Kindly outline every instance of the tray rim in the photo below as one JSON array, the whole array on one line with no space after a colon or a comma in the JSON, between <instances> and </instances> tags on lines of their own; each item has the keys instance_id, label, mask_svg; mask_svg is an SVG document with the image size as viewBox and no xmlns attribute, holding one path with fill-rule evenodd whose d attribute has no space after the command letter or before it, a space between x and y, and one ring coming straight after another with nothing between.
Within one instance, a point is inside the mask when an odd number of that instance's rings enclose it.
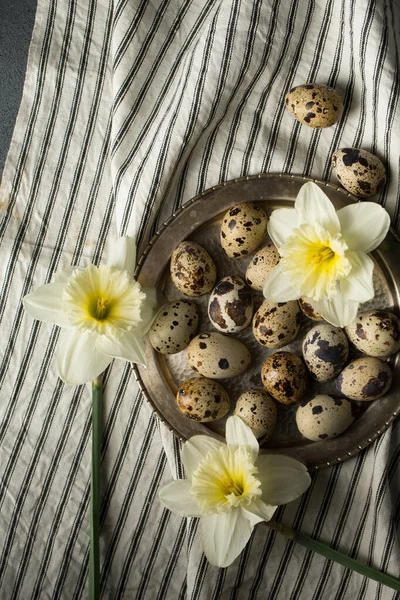
<instances>
[{"instance_id":1,"label":"tray rim","mask_svg":"<svg viewBox=\"0 0 400 600\"><path fill-rule=\"evenodd\" d=\"M322 187L327 187L341 193L344 197L358 204L362 201L337 184L315 178L289 173L259 173L255 175L248 175L222 182L199 193L180 206L178 210L173 212L162 224L149 241L140 256L134 272L135 279L139 277L144 262L154 244L172 222L191 206L206 196L223 189L235 186L236 184L260 179L273 179L294 180L299 182L313 182ZM397 410L393 411L382 427L360 444L331 460L322 462L311 466L307 465L308 471L316 471L342 462L354 456L367 447L383 434L400 413L400 401ZM131 363L131 367L138 386L146 401L161 423L182 442L186 442L188 438L183 437L164 417L154 402L142 379L138 365ZM389 230L396 242L400 243L400 237L391 226ZM203 434L215 437L215 433L209 433L207 429ZM279 454L275 449L270 454Z\"/></svg>"}]
</instances>

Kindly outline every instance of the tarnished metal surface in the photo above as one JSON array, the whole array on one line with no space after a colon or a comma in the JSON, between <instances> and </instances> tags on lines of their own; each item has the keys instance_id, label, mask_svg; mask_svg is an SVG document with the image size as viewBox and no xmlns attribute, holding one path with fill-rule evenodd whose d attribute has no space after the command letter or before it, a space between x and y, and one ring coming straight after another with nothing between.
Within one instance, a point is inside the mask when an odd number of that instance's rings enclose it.
<instances>
[{"instance_id":1,"label":"tarnished metal surface","mask_svg":"<svg viewBox=\"0 0 400 600\"><path fill-rule=\"evenodd\" d=\"M228 208L243 201L260 203L268 214L278 207L291 206L302 184L310 180L299 176L263 174L231 181L211 189L194 198L167 221L153 239L139 261L136 276L143 286L156 286L161 297L172 300L181 296L172 284L169 275L169 259L174 249L182 240L189 238L205 247L217 265L218 279L231 274L244 276L250 257L233 261L226 257L219 244L219 230L222 217ZM338 438L319 442L309 442L298 433L294 418L296 406L279 406L278 426L273 438L262 447L263 452L282 453L296 457L312 469L328 466L350 457L369 444L387 428L400 409L400 376L397 355L389 360L394 372L392 390L383 398L371 403L359 403L360 413L351 427ZM225 418L205 425L189 420L176 408L175 395L178 386L186 379L194 375L186 360L186 351L167 357L157 354L146 340L148 367L134 366L135 375L148 401L168 428L184 440L195 434L204 434L219 437L223 435ZM400 245L394 233L390 232L378 251L373 252L375 264L375 299L364 307L388 308L399 314ZM248 346L252 355L252 364L244 375L220 381L230 394L233 406L240 393L251 387L261 387L260 369L263 362L272 351L257 344L249 327L235 336ZM344 190L332 184L315 181L323 188L337 209L356 200ZM207 316L208 295L194 300L201 313L200 331L214 330ZM283 348L301 355L301 340L314 323L305 319L298 340ZM323 384L313 382L310 386L310 395L317 392L336 394L334 382ZM263 299L260 295L254 299L260 303Z\"/></svg>"}]
</instances>

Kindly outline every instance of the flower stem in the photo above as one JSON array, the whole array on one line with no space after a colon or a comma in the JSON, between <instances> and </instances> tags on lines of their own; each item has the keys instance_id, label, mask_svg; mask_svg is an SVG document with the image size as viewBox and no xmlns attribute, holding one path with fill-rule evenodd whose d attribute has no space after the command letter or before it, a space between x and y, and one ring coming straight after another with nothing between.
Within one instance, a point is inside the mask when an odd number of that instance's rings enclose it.
<instances>
[{"instance_id":1,"label":"flower stem","mask_svg":"<svg viewBox=\"0 0 400 600\"><path fill-rule=\"evenodd\" d=\"M91 477L91 500L90 523L90 548L89 571L89 600L97 600L100 598L100 559L99 540L100 518L100 475L101 453L102 417L102 377L100 376L92 381L92 454Z\"/></svg>"},{"instance_id":2,"label":"flower stem","mask_svg":"<svg viewBox=\"0 0 400 600\"><path fill-rule=\"evenodd\" d=\"M271 528L308 549L318 553L323 556L340 564L371 579L387 586L395 590L400 591L400 580L392 576L382 572L374 568L363 564L356 560L351 558L346 555L331 548L323 543L317 541L308 536L283 525L272 520L266 524Z\"/></svg>"}]
</instances>

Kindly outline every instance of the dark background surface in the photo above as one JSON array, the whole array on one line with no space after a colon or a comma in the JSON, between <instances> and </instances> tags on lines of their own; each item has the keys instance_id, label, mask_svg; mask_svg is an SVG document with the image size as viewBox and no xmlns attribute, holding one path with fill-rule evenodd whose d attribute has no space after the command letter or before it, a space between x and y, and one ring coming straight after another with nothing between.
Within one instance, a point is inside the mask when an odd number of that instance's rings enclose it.
<instances>
[{"instance_id":1,"label":"dark background surface","mask_svg":"<svg viewBox=\"0 0 400 600\"><path fill-rule=\"evenodd\" d=\"M26 69L29 48L33 27L36 8L36 0L0 0L0 180L2 175L21 99Z\"/></svg>"}]
</instances>

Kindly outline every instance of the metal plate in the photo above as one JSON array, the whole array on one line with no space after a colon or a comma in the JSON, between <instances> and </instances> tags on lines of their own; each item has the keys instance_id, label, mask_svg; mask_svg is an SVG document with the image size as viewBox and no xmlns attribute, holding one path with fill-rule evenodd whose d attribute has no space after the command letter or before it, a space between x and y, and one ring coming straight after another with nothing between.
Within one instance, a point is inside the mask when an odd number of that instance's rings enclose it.
<instances>
[{"instance_id":1,"label":"metal plate","mask_svg":"<svg viewBox=\"0 0 400 600\"><path fill-rule=\"evenodd\" d=\"M219 243L219 231L222 218L227 209L241 202L258 202L269 215L278 207L292 207L301 186L310 179L301 176L262 174L254 177L246 177L217 186L194 198L168 220L150 242L138 264L135 275L142 285L157 287L161 302L182 297L172 284L169 275L169 259L176 245L188 238L204 246L216 263L219 279L230 274L244 275L250 258L231 260L226 257ZM297 430L294 417L296 406L278 406L278 425L273 437L261 448L262 452L286 454L302 461L311 469L318 469L344 460L368 445L386 429L400 410L400 369L397 355L387 360L393 369L393 386L385 397L370 403L357 403L359 411L354 423L340 437L315 443L304 439ZM204 425L188 419L177 409L175 397L178 386L195 374L186 363L186 351L167 357L157 354L146 339L147 368L134 365L135 376L149 403L169 429L184 440L196 434L211 435L222 440L226 418ZM375 264L374 278L375 298L361 308L387 308L399 314L400 243L392 230L382 245L372 254ZM260 373L262 362L275 350L268 350L257 344L249 327L235 336L246 343L252 355L252 365L243 375L220 381L230 394L233 409L235 401L241 392L252 387L262 387ZM329 183L313 180L320 186L338 209L357 200L341 188ZM208 295L193 300L200 310L200 332L213 330L207 316ZM306 319L297 340L282 349L301 355L301 340L314 323ZM317 392L337 395L333 381L322 384L315 382L310 385L310 397ZM353 349L352 359L359 354ZM261 303L262 296L254 301Z\"/></svg>"}]
</instances>

